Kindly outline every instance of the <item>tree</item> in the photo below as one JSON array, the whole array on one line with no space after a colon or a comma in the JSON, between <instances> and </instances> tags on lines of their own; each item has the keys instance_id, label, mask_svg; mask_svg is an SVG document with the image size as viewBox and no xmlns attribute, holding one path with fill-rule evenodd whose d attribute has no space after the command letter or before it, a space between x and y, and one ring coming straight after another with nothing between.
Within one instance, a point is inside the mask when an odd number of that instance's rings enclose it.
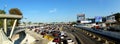
<instances>
[{"instance_id":1,"label":"tree","mask_svg":"<svg viewBox=\"0 0 120 44\"><path fill-rule=\"evenodd\" d=\"M0 10L0 14L5 14L7 13L3 10Z\"/></svg>"},{"instance_id":2,"label":"tree","mask_svg":"<svg viewBox=\"0 0 120 44\"><path fill-rule=\"evenodd\" d=\"M32 23L35 24L39 24L36 22Z\"/></svg>"},{"instance_id":3,"label":"tree","mask_svg":"<svg viewBox=\"0 0 120 44\"><path fill-rule=\"evenodd\" d=\"M26 27L26 22L22 22L23 23Z\"/></svg>"},{"instance_id":4,"label":"tree","mask_svg":"<svg viewBox=\"0 0 120 44\"><path fill-rule=\"evenodd\" d=\"M32 22L28 22L28 23L30 26Z\"/></svg>"},{"instance_id":5,"label":"tree","mask_svg":"<svg viewBox=\"0 0 120 44\"><path fill-rule=\"evenodd\" d=\"M9 11L10 14L15 15L22 15L22 12L17 8L11 8ZM20 19L18 20L16 25L18 26L20 23ZM10 22L11 26L14 22L14 20L11 20Z\"/></svg>"},{"instance_id":6,"label":"tree","mask_svg":"<svg viewBox=\"0 0 120 44\"><path fill-rule=\"evenodd\" d=\"M40 23L39 21L38 25L42 24L44 23Z\"/></svg>"},{"instance_id":7,"label":"tree","mask_svg":"<svg viewBox=\"0 0 120 44\"><path fill-rule=\"evenodd\" d=\"M71 25L71 26L78 23L75 22L72 22Z\"/></svg>"},{"instance_id":8,"label":"tree","mask_svg":"<svg viewBox=\"0 0 120 44\"><path fill-rule=\"evenodd\" d=\"M11 8L9 11L10 14L17 15L22 15L22 12L17 8Z\"/></svg>"},{"instance_id":9,"label":"tree","mask_svg":"<svg viewBox=\"0 0 120 44\"><path fill-rule=\"evenodd\" d=\"M3 19L0 19L0 27L4 26L3 25ZM4 10L0 10L0 14L6 14L6 12Z\"/></svg>"}]
</instances>

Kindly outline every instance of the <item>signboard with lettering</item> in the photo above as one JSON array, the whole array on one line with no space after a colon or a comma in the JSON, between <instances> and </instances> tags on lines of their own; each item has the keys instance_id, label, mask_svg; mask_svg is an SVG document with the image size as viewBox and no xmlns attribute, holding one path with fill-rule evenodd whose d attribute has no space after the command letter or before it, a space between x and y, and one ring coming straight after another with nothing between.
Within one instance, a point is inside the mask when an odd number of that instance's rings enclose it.
<instances>
[{"instance_id":1,"label":"signboard with lettering","mask_svg":"<svg viewBox=\"0 0 120 44\"><path fill-rule=\"evenodd\" d=\"M102 22L102 17L100 16L96 16L95 18L95 22Z\"/></svg>"}]
</instances>

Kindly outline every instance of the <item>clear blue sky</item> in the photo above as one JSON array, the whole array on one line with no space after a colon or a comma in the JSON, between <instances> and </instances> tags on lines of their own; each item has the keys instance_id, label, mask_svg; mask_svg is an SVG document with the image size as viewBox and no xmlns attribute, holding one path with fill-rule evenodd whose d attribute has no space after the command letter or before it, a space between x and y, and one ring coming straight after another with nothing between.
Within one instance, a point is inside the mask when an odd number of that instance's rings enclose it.
<instances>
[{"instance_id":1,"label":"clear blue sky","mask_svg":"<svg viewBox=\"0 0 120 44\"><path fill-rule=\"evenodd\" d=\"M18 8L22 11L24 18L27 18L27 21L38 22L63 22L76 21L76 15L78 14L85 13L86 17L90 17L101 16L106 16L111 15L111 11L113 13L120 12L120 0L0 0L0 9L3 9L5 4L6 5L7 5L6 9L5 9L7 12L8 14L8 10L11 8Z\"/></svg>"}]
</instances>

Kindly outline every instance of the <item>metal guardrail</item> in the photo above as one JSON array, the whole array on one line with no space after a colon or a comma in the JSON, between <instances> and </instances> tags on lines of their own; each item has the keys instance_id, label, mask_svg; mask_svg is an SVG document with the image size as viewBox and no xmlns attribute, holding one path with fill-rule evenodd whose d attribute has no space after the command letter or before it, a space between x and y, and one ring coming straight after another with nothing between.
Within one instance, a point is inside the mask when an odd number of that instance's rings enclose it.
<instances>
[{"instance_id":1,"label":"metal guardrail","mask_svg":"<svg viewBox=\"0 0 120 44\"><path fill-rule=\"evenodd\" d=\"M120 42L120 34L115 32L111 32L111 31L104 31L104 30L94 30L90 28L87 28L87 27L79 27L77 26L79 28L83 29L86 34L88 34L89 36L92 36L93 38L98 37L99 38L99 36L96 36L96 35L100 35L106 37L107 38L115 41ZM93 33L95 33L94 36ZM91 32L92 32L92 33ZM96 34L96 35L95 34Z\"/></svg>"}]
</instances>

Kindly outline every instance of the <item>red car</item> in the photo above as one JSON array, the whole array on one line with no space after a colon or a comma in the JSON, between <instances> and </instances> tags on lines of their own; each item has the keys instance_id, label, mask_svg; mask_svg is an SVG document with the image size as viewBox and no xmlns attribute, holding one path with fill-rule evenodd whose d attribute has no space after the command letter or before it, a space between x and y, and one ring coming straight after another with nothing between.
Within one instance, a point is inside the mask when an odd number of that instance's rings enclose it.
<instances>
[{"instance_id":1,"label":"red car","mask_svg":"<svg viewBox=\"0 0 120 44\"><path fill-rule=\"evenodd\" d=\"M42 31L41 35L45 35L47 33L43 32Z\"/></svg>"},{"instance_id":2,"label":"red car","mask_svg":"<svg viewBox=\"0 0 120 44\"><path fill-rule=\"evenodd\" d=\"M54 42L58 42L56 43L60 42L60 38L56 38L52 41Z\"/></svg>"}]
</instances>

